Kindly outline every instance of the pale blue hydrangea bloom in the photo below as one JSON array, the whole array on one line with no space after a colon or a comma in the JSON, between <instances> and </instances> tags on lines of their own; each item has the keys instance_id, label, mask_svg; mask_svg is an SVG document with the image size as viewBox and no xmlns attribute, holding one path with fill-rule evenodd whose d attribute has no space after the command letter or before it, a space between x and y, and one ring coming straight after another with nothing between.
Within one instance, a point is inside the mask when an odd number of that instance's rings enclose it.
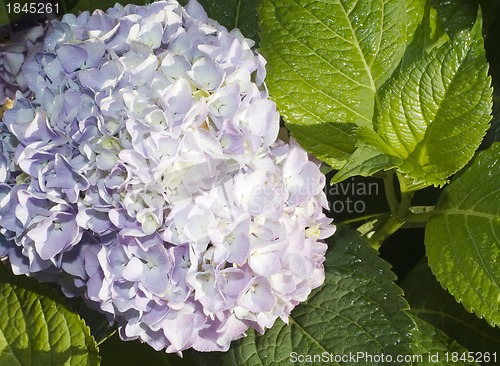
<instances>
[{"instance_id":1,"label":"pale blue hydrangea bloom","mask_svg":"<svg viewBox=\"0 0 500 366\"><path fill-rule=\"evenodd\" d=\"M278 317L286 321L292 309L324 281L325 239L336 230L322 210L328 205L323 191L325 180L318 167L293 140L288 144L278 140L279 116L265 86L265 60L251 49L253 42L244 38L238 30L229 31L208 18L199 4L192 0L184 9L173 0L156 2L145 7L117 5L107 11L65 16L60 22L53 21L42 52L25 63L22 70L35 99L17 96L14 108L6 112L1 126L0 197L1 233L9 240L1 243L0 253L9 257L14 273L34 275L44 280L59 280L67 296L81 295L118 325L123 340L140 339L155 348L177 353L190 347L202 351L227 350L232 340L242 337L250 326L260 332L272 326Z\"/></svg>"}]
</instances>

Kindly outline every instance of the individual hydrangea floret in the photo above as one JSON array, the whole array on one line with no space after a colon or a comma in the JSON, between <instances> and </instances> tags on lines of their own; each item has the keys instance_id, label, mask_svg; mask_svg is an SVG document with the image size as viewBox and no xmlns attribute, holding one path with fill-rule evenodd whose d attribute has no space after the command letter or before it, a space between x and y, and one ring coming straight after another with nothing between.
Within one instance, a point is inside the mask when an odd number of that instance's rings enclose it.
<instances>
[{"instance_id":1,"label":"individual hydrangea floret","mask_svg":"<svg viewBox=\"0 0 500 366\"><path fill-rule=\"evenodd\" d=\"M27 99L18 94L13 109L6 112L1 126L0 203L1 233L9 240L1 246L0 254L8 255L14 272L60 282L67 296L81 296L119 325L119 333L124 340L141 339L155 348L177 353L190 347L200 351L228 350L231 341L242 337L250 326L261 333L279 318L287 321L290 311L324 281L325 240L336 229L322 211L327 205L324 192L325 178L320 172L318 162L310 161L306 152L293 140L288 144L278 140L279 116L265 86L265 59L252 50L253 42L209 19L199 3L191 0L185 9L173 0L156 2L146 6L117 5L107 11L64 16L62 21L53 21L42 51L25 63L22 70L34 98Z\"/></svg>"}]
</instances>

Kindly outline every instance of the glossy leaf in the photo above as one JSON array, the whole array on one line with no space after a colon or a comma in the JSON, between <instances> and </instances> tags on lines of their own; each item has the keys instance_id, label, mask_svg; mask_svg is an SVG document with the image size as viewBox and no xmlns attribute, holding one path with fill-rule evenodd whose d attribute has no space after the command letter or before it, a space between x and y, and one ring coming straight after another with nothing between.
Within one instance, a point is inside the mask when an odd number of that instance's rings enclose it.
<instances>
[{"instance_id":1,"label":"glossy leaf","mask_svg":"<svg viewBox=\"0 0 500 366\"><path fill-rule=\"evenodd\" d=\"M294 137L300 136L300 142L303 147L311 146L314 152L314 156L335 168L339 168L338 161L342 161L349 158L351 154L355 151L355 145L356 141L354 129L356 125L349 123L322 123L324 124L300 125L296 125L288 124L287 127L292 133ZM332 156L336 156L338 159L332 159Z\"/></svg>"},{"instance_id":2,"label":"glossy leaf","mask_svg":"<svg viewBox=\"0 0 500 366\"><path fill-rule=\"evenodd\" d=\"M442 24L447 33L451 36L455 35L464 30L469 30L473 25L475 21L478 9L478 0L456 0L452 1L446 0L435 0L432 5L437 11Z\"/></svg>"},{"instance_id":3,"label":"glossy leaf","mask_svg":"<svg viewBox=\"0 0 500 366\"><path fill-rule=\"evenodd\" d=\"M491 117L492 92L481 32L481 17L470 32L465 32L427 54L406 68L395 78L391 80L381 97L379 112L377 117L378 135L405 161L399 169L411 180L410 184L420 187L430 185L442 185L447 182L447 178L462 168L469 161L480 144L488 128Z\"/></svg>"},{"instance_id":4,"label":"glossy leaf","mask_svg":"<svg viewBox=\"0 0 500 366\"><path fill-rule=\"evenodd\" d=\"M81 365L99 365L99 358L96 344L83 320L69 309L58 295L46 286L26 277L15 276L8 272L6 268L2 263L0 270L0 364L12 366Z\"/></svg>"},{"instance_id":5,"label":"glossy leaf","mask_svg":"<svg viewBox=\"0 0 500 366\"><path fill-rule=\"evenodd\" d=\"M405 68L421 57L426 53L430 52L433 48L441 46L445 42L449 41L449 37L444 28L435 8L431 6L430 2L427 2L425 9L423 18L415 33L414 37L411 43L407 48L403 57L401 65L401 69Z\"/></svg>"},{"instance_id":6,"label":"glossy leaf","mask_svg":"<svg viewBox=\"0 0 500 366\"><path fill-rule=\"evenodd\" d=\"M416 316L412 317L418 326L418 330L413 333L417 341L417 345L415 349L415 355L421 355L421 358L417 358L413 356L414 363L412 364L421 366L426 365L432 366L447 365L451 366L472 365L479 365L478 363L472 362L462 362L453 360L452 357L453 352L457 352L460 355L468 353L466 349L444 333L430 324ZM446 358L446 354L448 354L448 359Z\"/></svg>"},{"instance_id":7,"label":"glossy leaf","mask_svg":"<svg viewBox=\"0 0 500 366\"><path fill-rule=\"evenodd\" d=\"M370 176L382 170L386 171L397 167L401 165L403 161L371 128L365 127L359 127L356 131L355 135L357 138L356 144L358 147L355 151L349 158L345 165L341 168L333 178L332 181L337 183L348 178L358 175L365 176Z\"/></svg>"},{"instance_id":8,"label":"glossy leaf","mask_svg":"<svg viewBox=\"0 0 500 366\"><path fill-rule=\"evenodd\" d=\"M339 168L354 150L354 140L346 145L347 140L322 138L321 130L335 132L342 135L346 131L337 124L347 124L349 129L363 125L371 125L377 89L386 81L397 67L416 26L420 21L423 8L422 1L377 0L373 2L345 0L263 0L260 7L261 51L268 61L268 76L267 81L270 92L292 133L303 146L315 155L334 167ZM317 131L312 137L305 132L308 126L314 126Z\"/></svg>"},{"instance_id":9,"label":"glossy leaf","mask_svg":"<svg viewBox=\"0 0 500 366\"><path fill-rule=\"evenodd\" d=\"M387 170L395 168L401 164L402 160L398 157L386 154L375 148L368 145L365 145L358 148L352 155L349 160L335 176L333 181L339 182L348 178L359 175L367 177L381 170Z\"/></svg>"},{"instance_id":10,"label":"glossy leaf","mask_svg":"<svg viewBox=\"0 0 500 366\"><path fill-rule=\"evenodd\" d=\"M426 249L430 267L441 284L469 311L473 312L479 317L483 317L492 325L500 325L500 267L497 262L500 255L500 144L495 143L488 150L481 152L463 172L454 178L450 185L444 190L437 203L435 213L427 223L425 239Z\"/></svg>"},{"instance_id":11,"label":"glossy leaf","mask_svg":"<svg viewBox=\"0 0 500 366\"><path fill-rule=\"evenodd\" d=\"M475 352L489 352L500 349L500 329L492 327L486 323L485 319L480 319L476 316L466 311L461 304L457 303L453 297L448 292L443 289L430 270L426 259L418 264L402 282L401 286L405 292L405 296L410 304L412 313L440 329L469 350Z\"/></svg>"}]
</instances>

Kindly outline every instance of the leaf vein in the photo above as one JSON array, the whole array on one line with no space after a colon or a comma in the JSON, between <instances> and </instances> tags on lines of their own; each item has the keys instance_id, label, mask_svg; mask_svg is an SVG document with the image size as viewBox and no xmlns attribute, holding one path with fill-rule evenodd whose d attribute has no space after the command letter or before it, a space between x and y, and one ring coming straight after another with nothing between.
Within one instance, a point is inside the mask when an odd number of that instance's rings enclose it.
<instances>
[{"instance_id":1,"label":"leaf vein","mask_svg":"<svg viewBox=\"0 0 500 366\"><path fill-rule=\"evenodd\" d=\"M356 42L350 41L342 37L338 34L330 27L317 17L309 11L307 11L308 14L332 33L336 37L342 40L351 44L356 48L360 55L368 75L370 81L370 85L365 85L354 79L333 65L327 60L306 44L296 37L293 33L288 30L280 20L275 12L275 19L280 25L282 29L286 31L288 35L292 37L305 48L327 64L331 68L336 71L347 79L360 86L364 88L367 88L376 93L376 89L369 70L361 50L359 47L358 41L354 32L352 25L349 21L350 29ZM345 14L345 9L341 1L339 2ZM293 0L297 5L302 7L302 5L298 3L298 0ZM347 13L346 15L346 19L349 20Z\"/></svg>"},{"instance_id":2,"label":"leaf vein","mask_svg":"<svg viewBox=\"0 0 500 366\"><path fill-rule=\"evenodd\" d=\"M468 268L463 261L461 256L457 255L457 250L450 226L449 217L446 216L444 217L445 221L447 230L451 240L451 247L455 258L460 268ZM467 271L462 270L461 273L465 278L469 285L473 285L473 282ZM484 299L482 295L475 286L469 286L471 289L481 300L484 304ZM462 302L462 299L457 299L457 301ZM461 291L460 296L464 295ZM443 258L444 261L444 255ZM469 235L470 237L470 232Z\"/></svg>"},{"instance_id":3,"label":"leaf vein","mask_svg":"<svg viewBox=\"0 0 500 366\"><path fill-rule=\"evenodd\" d=\"M297 322L294 318L290 316L289 318L292 324L298 327L300 331L310 339L314 343L324 352L328 352L323 345L322 345ZM304 304L304 306L311 306L308 304Z\"/></svg>"},{"instance_id":4,"label":"leaf vein","mask_svg":"<svg viewBox=\"0 0 500 366\"><path fill-rule=\"evenodd\" d=\"M238 28L239 19L240 13L240 9L242 0L237 0L236 11L234 26L233 28Z\"/></svg>"},{"instance_id":5,"label":"leaf vein","mask_svg":"<svg viewBox=\"0 0 500 366\"><path fill-rule=\"evenodd\" d=\"M468 216L465 219L465 225L470 236L473 244L474 249L481 264L482 269L485 271L493 285L497 288L497 289L500 294L500 287L497 282L495 277L489 268L484 261L484 256L482 256L476 242L476 238L472 237L471 232L472 232L469 227ZM491 305L490 307L494 312L494 309ZM488 302L485 303L488 305Z\"/></svg>"},{"instance_id":6,"label":"leaf vein","mask_svg":"<svg viewBox=\"0 0 500 366\"><path fill-rule=\"evenodd\" d=\"M339 1L339 2L348 22L350 29L352 35L355 40L354 45L357 49L366 71L366 73L369 79L370 83L370 87L374 94L376 93L376 88L371 71L367 63L367 61L360 47L359 46L359 40L356 34L349 17L346 9L342 1Z\"/></svg>"},{"instance_id":7,"label":"leaf vein","mask_svg":"<svg viewBox=\"0 0 500 366\"><path fill-rule=\"evenodd\" d=\"M346 105L336 98L333 97L311 83L295 70L294 70L292 66L286 62L286 61L280 54L277 55L284 64L289 67L289 69L303 81L307 85L314 89L321 94L337 103L338 104L355 115L369 122L370 122L370 119L348 106ZM287 92L281 89L289 98L291 94ZM307 109L303 108L305 110L314 115L314 114ZM299 103L299 106L302 106L303 103Z\"/></svg>"}]
</instances>

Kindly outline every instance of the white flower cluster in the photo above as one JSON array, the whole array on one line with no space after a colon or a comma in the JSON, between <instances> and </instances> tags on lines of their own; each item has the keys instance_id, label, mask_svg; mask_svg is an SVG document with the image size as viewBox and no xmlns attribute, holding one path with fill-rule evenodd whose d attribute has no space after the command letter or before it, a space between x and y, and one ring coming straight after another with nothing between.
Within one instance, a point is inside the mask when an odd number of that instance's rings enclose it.
<instances>
[{"instance_id":1,"label":"white flower cluster","mask_svg":"<svg viewBox=\"0 0 500 366\"><path fill-rule=\"evenodd\" d=\"M237 30L229 31L207 17L200 5L192 0L185 8L171 0L144 6L116 6L107 11L65 16L61 22L52 22L52 31L46 38L44 51L25 64L22 72L35 96L34 102L18 96L14 108L6 112L3 127L17 142L3 145L12 153L4 168L6 178L0 186L0 221L5 239L3 254L8 255L15 272L59 279L67 295L81 294L92 304L118 323L122 339L141 339L155 348L177 353L191 347L201 351L227 350L232 340L242 337L250 326L263 333L279 317L286 321L292 309L324 281L324 241L336 229L322 211L327 205L324 191L325 177L297 144L278 141L279 116L265 89L265 60L251 50L252 43Z\"/></svg>"}]
</instances>

